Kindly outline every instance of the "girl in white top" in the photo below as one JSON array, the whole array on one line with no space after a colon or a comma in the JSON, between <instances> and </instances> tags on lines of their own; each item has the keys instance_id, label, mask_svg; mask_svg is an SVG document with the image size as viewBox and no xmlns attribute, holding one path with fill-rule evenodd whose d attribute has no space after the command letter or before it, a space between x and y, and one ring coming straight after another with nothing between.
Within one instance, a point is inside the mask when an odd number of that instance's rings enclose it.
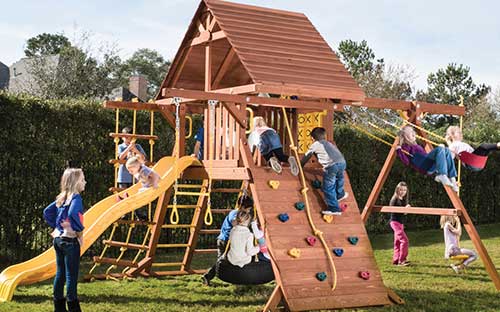
<instances>
[{"instance_id":1,"label":"girl in white top","mask_svg":"<svg viewBox=\"0 0 500 312\"><path fill-rule=\"evenodd\" d=\"M500 142L496 143L482 143L475 149L471 146L463 141L463 135L461 129L457 126L449 126L446 131L446 136L445 138L447 142L453 158L463 152L472 153L479 156L486 156L490 153L494 151L500 150ZM479 171L480 169L469 166L464 164L465 167L472 170Z\"/></svg>"},{"instance_id":2,"label":"girl in white top","mask_svg":"<svg viewBox=\"0 0 500 312\"><path fill-rule=\"evenodd\" d=\"M461 233L462 233L460 220L458 216L441 216L440 223L442 229L444 233L445 247L445 258L448 259L452 256L463 255L469 256L459 265L450 264L451 267L457 274L471 263L477 259L477 254L473 250L462 248L460 248L460 242L459 244Z\"/></svg>"},{"instance_id":3,"label":"girl in white top","mask_svg":"<svg viewBox=\"0 0 500 312\"><path fill-rule=\"evenodd\" d=\"M251 219L251 215L247 210L239 210L234 221L234 225L229 237L230 243L230 248L227 255L227 260L233 265L243 267L251 262L253 256L259 253L260 249L259 246L254 246L254 235L249 231L249 226Z\"/></svg>"}]
</instances>

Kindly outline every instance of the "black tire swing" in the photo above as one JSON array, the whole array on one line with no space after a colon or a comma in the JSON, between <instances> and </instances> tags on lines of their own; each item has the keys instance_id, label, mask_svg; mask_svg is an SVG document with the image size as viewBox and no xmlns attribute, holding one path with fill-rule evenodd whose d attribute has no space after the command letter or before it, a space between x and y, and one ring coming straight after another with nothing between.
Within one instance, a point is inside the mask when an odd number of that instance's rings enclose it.
<instances>
[{"instance_id":1,"label":"black tire swing","mask_svg":"<svg viewBox=\"0 0 500 312\"><path fill-rule=\"evenodd\" d=\"M224 259L217 262L217 267L216 269L217 277L223 281L233 284L240 285L258 285L267 283L273 281L275 278L271 263L267 261L252 262L242 267L232 265L228 260Z\"/></svg>"}]
</instances>

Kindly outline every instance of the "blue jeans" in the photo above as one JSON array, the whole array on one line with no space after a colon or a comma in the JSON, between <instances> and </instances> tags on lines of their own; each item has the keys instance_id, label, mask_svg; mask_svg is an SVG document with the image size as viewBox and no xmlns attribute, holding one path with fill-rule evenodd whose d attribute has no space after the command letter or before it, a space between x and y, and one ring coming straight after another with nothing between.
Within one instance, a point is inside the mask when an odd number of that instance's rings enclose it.
<instances>
[{"instance_id":1,"label":"blue jeans","mask_svg":"<svg viewBox=\"0 0 500 312\"><path fill-rule=\"evenodd\" d=\"M445 175L450 178L458 176L457 174L454 161L450 152L449 149L438 146L431 151L427 156L428 159L432 159L434 162L434 171L436 171L437 175Z\"/></svg>"},{"instance_id":2,"label":"blue jeans","mask_svg":"<svg viewBox=\"0 0 500 312\"><path fill-rule=\"evenodd\" d=\"M323 183L322 190L325 196L325 200L328 207L328 210L336 212L340 210L338 202L338 198L342 198L345 194L344 187L344 172L346 168L346 162L339 162L341 163L336 163L331 166L327 168L323 175Z\"/></svg>"},{"instance_id":3,"label":"blue jeans","mask_svg":"<svg viewBox=\"0 0 500 312\"><path fill-rule=\"evenodd\" d=\"M80 261L80 245L76 239L64 239L60 237L55 238L53 243L56 254L56 260L57 272L55 277L53 286L54 298L56 300L64 299L64 285L66 282L66 291L67 295L66 297L67 301L73 301L77 300L77 285Z\"/></svg>"}]
</instances>

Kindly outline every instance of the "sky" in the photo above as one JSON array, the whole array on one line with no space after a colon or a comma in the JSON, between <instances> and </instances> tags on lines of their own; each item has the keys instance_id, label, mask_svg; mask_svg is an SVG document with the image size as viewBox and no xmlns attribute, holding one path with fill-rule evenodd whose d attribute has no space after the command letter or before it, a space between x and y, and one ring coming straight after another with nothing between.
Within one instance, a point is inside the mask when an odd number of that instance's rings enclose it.
<instances>
[{"instance_id":1,"label":"sky","mask_svg":"<svg viewBox=\"0 0 500 312\"><path fill-rule=\"evenodd\" d=\"M357 41L366 40L378 58L384 58L387 64L407 66L416 74L415 87L425 89L427 75L452 62L469 66L475 83L485 83L495 88L500 87L500 19L496 17L500 11L500 2L491 0L466 1L462 0L427 0L411 1L389 0L232 0L238 2L305 13L332 48L336 49L340 41L350 39ZM0 61L9 66L22 57L26 40L41 33L63 33L72 40L77 33L91 32L93 42L115 44L121 57L126 60L137 48L148 48L158 50L167 60L174 57L199 2L194 0L150 0L136 1L128 0L86 1L62 0L34 0L12 1L2 0L0 26Z\"/></svg>"}]
</instances>

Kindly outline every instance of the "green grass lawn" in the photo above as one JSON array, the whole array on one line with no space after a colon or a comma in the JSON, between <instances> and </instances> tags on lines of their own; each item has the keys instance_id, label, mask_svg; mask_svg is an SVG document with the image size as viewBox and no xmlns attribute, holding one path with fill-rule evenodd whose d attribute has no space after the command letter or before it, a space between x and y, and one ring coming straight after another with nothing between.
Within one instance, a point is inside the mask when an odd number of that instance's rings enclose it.
<instances>
[{"instance_id":1,"label":"green grass lawn","mask_svg":"<svg viewBox=\"0 0 500 312\"><path fill-rule=\"evenodd\" d=\"M392 249L392 235L384 235L372 236L372 241L377 261L382 272L385 284L397 293L406 301L405 305L357 310L358 311L500 311L500 292L496 291L480 260L473 264L466 275L457 275L448 267L448 263L443 258L444 251L442 233L439 229L421 232L410 232L410 257L413 267L395 267L391 265ZM198 276L183 276L160 279L143 279L116 281L101 281L79 284L79 294L83 310L95 312L104 311L136 312L141 311L255 311L264 305L273 288L272 284L255 287L234 286L218 281L213 282L214 287L202 287ZM50 282L17 288L12 302L0 304L0 311L51 311L52 307L51 295L52 291ZM494 262L500 267L500 223L477 228ZM210 259L201 259L195 267L205 267L210 263ZM463 236L462 242L464 248L472 248L472 242ZM84 265L81 272L86 272L88 265Z\"/></svg>"}]
</instances>

